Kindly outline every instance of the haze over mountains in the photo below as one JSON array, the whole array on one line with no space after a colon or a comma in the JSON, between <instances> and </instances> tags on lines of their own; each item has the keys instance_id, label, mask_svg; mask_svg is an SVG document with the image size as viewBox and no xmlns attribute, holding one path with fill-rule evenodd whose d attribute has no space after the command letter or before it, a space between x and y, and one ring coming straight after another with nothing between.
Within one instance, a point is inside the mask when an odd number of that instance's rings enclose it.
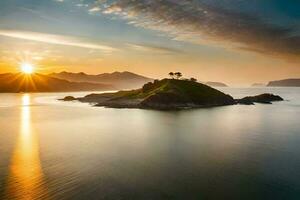
<instances>
[{"instance_id":1,"label":"haze over mountains","mask_svg":"<svg viewBox=\"0 0 300 200\"><path fill-rule=\"evenodd\" d=\"M148 82L153 81L153 79L130 72L126 71L124 72L120 72L106 73L95 75L89 75L85 73L82 72L78 73L65 72L55 73L49 74L49 76L57 78L63 79L74 82L82 82L99 83L104 84L113 85L115 89L135 89Z\"/></svg>"},{"instance_id":2,"label":"haze over mountains","mask_svg":"<svg viewBox=\"0 0 300 200\"><path fill-rule=\"evenodd\" d=\"M107 91L118 90L135 89L140 87L146 83L153 81L153 79L130 72L124 71L126 72L120 72L106 73L95 75L89 75L83 72L79 73L63 72L57 73L53 73L48 75L44 75L36 73L35 74L27 75L20 73L12 73L0 74L0 92L11 92L15 93L22 92L58 92L81 91ZM300 79L286 79L284 80L275 81L271 81L265 86L270 87L300 87ZM208 82L203 83L212 87L227 87L227 85L223 83L219 82ZM264 86L256 84L253 86Z\"/></svg>"},{"instance_id":3,"label":"haze over mountains","mask_svg":"<svg viewBox=\"0 0 300 200\"><path fill-rule=\"evenodd\" d=\"M51 77L46 75L38 74L27 75L20 73L12 74L11 72L6 74L0 74L0 92L5 93L33 92L58 92L81 91L95 91L112 90L114 86L106 84L101 84L82 82L72 82L65 80Z\"/></svg>"},{"instance_id":4,"label":"haze over mountains","mask_svg":"<svg viewBox=\"0 0 300 200\"><path fill-rule=\"evenodd\" d=\"M60 73L53 73L49 75L45 75L36 73L28 75L21 73L12 73L0 74L0 92L4 93L33 92L58 92L81 91L104 91L126 89L130 89L137 88L146 83L153 80L149 78L142 76L129 72L120 72L108 73L96 75L88 75L84 73L78 73L62 72Z\"/></svg>"}]
</instances>

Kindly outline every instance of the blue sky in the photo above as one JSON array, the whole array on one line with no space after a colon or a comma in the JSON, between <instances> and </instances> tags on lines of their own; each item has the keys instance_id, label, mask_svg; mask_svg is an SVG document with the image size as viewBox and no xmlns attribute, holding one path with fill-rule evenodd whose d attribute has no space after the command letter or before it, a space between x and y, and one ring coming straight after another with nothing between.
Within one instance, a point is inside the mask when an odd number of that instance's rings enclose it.
<instances>
[{"instance_id":1,"label":"blue sky","mask_svg":"<svg viewBox=\"0 0 300 200\"><path fill-rule=\"evenodd\" d=\"M8 54L30 60L39 64L41 69L47 71L54 71L62 69L77 71L86 71L92 73L120 70L135 71L146 75L157 76L170 70L180 70L189 75L198 75L200 79L220 79L237 83L250 82L249 76L245 77L249 73L257 77L262 77L266 71L273 71L267 78L278 78L299 75L300 35L300 2L295 0L255 0L249 1L241 0L96 0L3 0L0 3L0 38L1 48L0 67L5 65L13 67L14 63L9 61ZM262 78L253 78L251 81L267 81ZM248 63L254 59L256 60L256 65Z\"/></svg>"}]
</instances>

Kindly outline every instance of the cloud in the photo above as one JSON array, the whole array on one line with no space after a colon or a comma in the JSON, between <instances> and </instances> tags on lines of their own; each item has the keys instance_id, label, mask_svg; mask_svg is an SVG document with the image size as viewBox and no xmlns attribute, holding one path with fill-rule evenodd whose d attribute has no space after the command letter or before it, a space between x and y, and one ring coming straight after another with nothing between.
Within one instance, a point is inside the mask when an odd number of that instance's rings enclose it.
<instances>
[{"instance_id":1,"label":"cloud","mask_svg":"<svg viewBox=\"0 0 300 200\"><path fill-rule=\"evenodd\" d=\"M160 54L173 54L182 53L182 51L175 49L164 47L156 46L141 44L127 44L128 47L134 50L140 51L142 52L146 52Z\"/></svg>"},{"instance_id":2,"label":"cloud","mask_svg":"<svg viewBox=\"0 0 300 200\"><path fill-rule=\"evenodd\" d=\"M88 7L90 5L86 4L84 4L80 3L75 5L78 7Z\"/></svg>"},{"instance_id":3,"label":"cloud","mask_svg":"<svg viewBox=\"0 0 300 200\"><path fill-rule=\"evenodd\" d=\"M99 7L94 7L90 9L89 8L89 12L94 13L92 12L97 12L101 10Z\"/></svg>"},{"instance_id":4,"label":"cloud","mask_svg":"<svg viewBox=\"0 0 300 200\"><path fill-rule=\"evenodd\" d=\"M37 42L41 42L51 44L70 46L83 48L100 50L108 53L116 50L115 48L108 46L83 40L85 39L69 36L60 35L48 34L44 33L32 32L13 30L1 30L0 28L0 36L2 36L20 39L28 40Z\"/></svg>"},{"instance_id":5,"label":"cloud","mask_svg":"<svg viewBox=\"0 0 300 200\"><path fill-rule=\"evenodd\" d=\"M112 1L104 1L102 11L105 14L116 15L129 21L129 24L166 33L175 40L187 41L199 44L213 43L227 47L233 47L244 50L279 56L295 57L300 55L300 36L293 33L297 31L290 27L277 26L266 22L256 16L243 13L242 10L237 10L225 8L222 4L211 3L209 4L202 0L114 0Z\"/></svg>"}]
</instances>

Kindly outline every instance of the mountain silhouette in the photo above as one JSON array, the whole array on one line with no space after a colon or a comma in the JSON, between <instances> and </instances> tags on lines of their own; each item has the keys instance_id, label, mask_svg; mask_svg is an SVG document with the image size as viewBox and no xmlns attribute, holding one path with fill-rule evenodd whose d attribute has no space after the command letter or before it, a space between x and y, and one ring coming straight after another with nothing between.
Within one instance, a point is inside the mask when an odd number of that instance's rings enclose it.
<instances>
[{"instance_id":1,"label":"mountain silhouette","mask_svg":"<svg viewBox=\"0 0 300 200\"><path fill-rule=\"evenodd\" d=\"M112 85L95 83L77 82L71 82L66 80L55 78L45 75L35 73L35 74L28 75L20 73L7 73L5 74L0 74L0 92L4 93L5 92L9 93L28 92L58 92L81 91L94 91L113 90L115 89Z\"/></svg>"},{"instance_id":2,"label":"mountain silhouette","mask_svg":"<svg viewBox=\"0 0 300 200\"><path fill-rule=\"evenodd\" d=\"M98 83L112 85L116 88L119 89L135 89L148 82L153 81L153 79L133 73L128 71L122 72L105 73L96 75L90 75L82 72L78 73L67 72L63 71L65 72L55 73L49 74L49 76L57 78L63 79L74 82L83 82Z\"/></svg>"}]
</instances>

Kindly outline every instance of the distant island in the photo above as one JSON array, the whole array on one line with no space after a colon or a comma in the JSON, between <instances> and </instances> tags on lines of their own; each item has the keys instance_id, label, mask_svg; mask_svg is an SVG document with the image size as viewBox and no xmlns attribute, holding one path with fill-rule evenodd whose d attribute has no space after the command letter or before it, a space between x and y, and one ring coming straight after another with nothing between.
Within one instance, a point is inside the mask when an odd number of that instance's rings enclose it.
<instances>
[{"instance_id":1,"label":"distant island","mask_svg":"<svg viewBox=\"0 0 300 200\"><path fill-rule=\"evenodd\" d=\"M285 100L281 97L277 95L266 93L264 94L263 94L255 96L248 96L241 99L237 99L236 102L236 103L240 104L249 105L254 105L254 103L269 104L273 104L271 103L277 101L281 101Z\"/></svg>"},{"instance_id":2,"label":"distant island","mask_svg":"<svg viewBox=\"0 0 300 200\"><path fill-rule=\"evenodd\" d=\"M267 84L268 87L300 87L300 79L286 79L282 80L272 81Z\"/></svg>"},{"instance_id":3,"label":"distant island","mask_svg":"<svg viewBox=\"0 0 300 200\"><path fill-rule=\"evenodd\" d=\"M49 74L50 78L51 77L67 80L73 82L80 82L99 83L108 85L112 85L114 89L135 89L146 83L154 80L154 79L139 75L131 72L125 71L124 72L102 73L103 74L94 75L90 75L82 72L78 73L67 72L53 73Z\"/></svg>"},{"instance_id":4,"label":"distant island","mask_svg":"<svg viewBox=\"0 0 300 200\"><path fill-rule=\"evenodd\" d=\"M225 84L220 82L206 82L205 84L210 86L213 87L227 87L229 86Z\"/></svg>"},{"instance_id":5,"label":"distant island","mask_svg":"<svg viewBox=\"0 0 300 200\"><path fill-rule=\"evenodd\" d=\"M160 80L156 80L153 82L149 82L139 89L126 91L121 91L113 93L91 94L84 97L77 98L70 96L68 96L60 100L67 101L72 101L77 100L81 102L91 103L97 106L115 108L139 108L146 109L167 110L176 109L193 108L210 107L230 105L240 104L244 104L248 105L256 103L270 103L273 101L283 101L281 97L271 94L264 94L252 97L246 97L242 99L235 99L229 95L202 83L197 83L195 78L187 79L180 79L181 75L176 78L173 77L169 79L167 78Z\"/></svg>"},{"instance_id":6,"label":"distant island","mask_svg":"<svg viewBox=\"0 0 300 200\"><path fill-rule=\"evenodd\" d=\"M266 85L262 83L255 83L250 86L252 87L265 87Z\"/></svg>"}]
</instances>

